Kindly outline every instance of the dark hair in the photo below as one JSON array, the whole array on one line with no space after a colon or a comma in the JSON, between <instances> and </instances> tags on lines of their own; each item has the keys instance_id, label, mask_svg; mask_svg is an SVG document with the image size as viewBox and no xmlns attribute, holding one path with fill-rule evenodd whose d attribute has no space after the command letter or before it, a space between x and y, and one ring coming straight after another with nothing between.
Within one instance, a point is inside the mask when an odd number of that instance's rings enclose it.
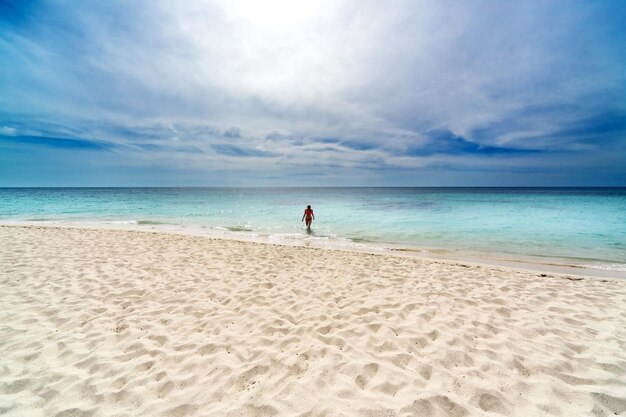
<instances>
[{"instance_id":1,"label":"dark hair","mask_svg":"<svg viewBox=\"0 0 626 417\"><path fill-rule=\"evenodd\" d=\"M311 206L309 205L308 204L307 209L311 209Z\"/></svg>"}]
</instances>

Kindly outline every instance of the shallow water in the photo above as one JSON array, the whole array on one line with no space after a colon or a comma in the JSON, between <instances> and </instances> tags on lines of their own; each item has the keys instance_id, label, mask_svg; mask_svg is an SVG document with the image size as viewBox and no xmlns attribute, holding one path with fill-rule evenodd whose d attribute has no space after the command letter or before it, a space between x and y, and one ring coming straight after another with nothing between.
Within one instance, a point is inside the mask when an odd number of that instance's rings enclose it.
<instances>
[{"instance_id":1,"label":"shallow water","mask_svg":"<svg viewBox=\"0 0 626 417\"><path fill-rule=\"evenodd\" d=\"M563 259L566 263L605 269L626 270L626 188L274 188L2 188L0 192L0 222L34 221L48 223L135 225L141 226L170 225L239 234L249 234L289 240L312 239L379 244L395 244L428 248L468 251ZM303 210L310 203L315 212L312 235L307 235L301 222Z\"/></svg>"}]
</instances>

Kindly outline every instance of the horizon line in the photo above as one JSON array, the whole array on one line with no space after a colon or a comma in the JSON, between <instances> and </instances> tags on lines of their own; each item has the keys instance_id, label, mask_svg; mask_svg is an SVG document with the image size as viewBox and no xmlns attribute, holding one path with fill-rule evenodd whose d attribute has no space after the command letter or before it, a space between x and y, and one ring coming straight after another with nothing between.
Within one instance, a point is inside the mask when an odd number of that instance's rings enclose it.
<instances>
[{"instance_id":1,"label":"horizon line","mask_svg":"<svg viewBox=\"0 0 626 417\"><path fill-rule=\"evenodd\" d=\"M549 188L553 189L558 188L585 188L589 189L600 188L626 188L626 185L601 185L593 186L559 185L535 186L506 185L490 186L491 185L461 186L448 185L446 186L396 186L392 185L376 186L338 186L333 186L0 186L0 189L230 189L298 189L341 188L522 188L545 189Z\"/></svg>"}]
</instances>

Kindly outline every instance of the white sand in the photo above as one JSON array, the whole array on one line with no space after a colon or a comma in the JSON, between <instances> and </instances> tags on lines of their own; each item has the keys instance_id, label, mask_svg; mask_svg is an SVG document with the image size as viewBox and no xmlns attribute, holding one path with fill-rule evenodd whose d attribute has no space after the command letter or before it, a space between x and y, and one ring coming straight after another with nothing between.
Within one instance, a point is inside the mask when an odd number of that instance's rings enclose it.
<instances>
[{"instance_id":1,"label":"white sand","mask_svg":"<svg viewBox=\"0 0 626 417\"><path fill-rule=\"evenodd\" d=\"M0 416L378 416L601 416L626 415L626 282L549 276L495 267L467 266L417 259L251 243L145 232L0 226Z\"/></svg>"}]
</instances>

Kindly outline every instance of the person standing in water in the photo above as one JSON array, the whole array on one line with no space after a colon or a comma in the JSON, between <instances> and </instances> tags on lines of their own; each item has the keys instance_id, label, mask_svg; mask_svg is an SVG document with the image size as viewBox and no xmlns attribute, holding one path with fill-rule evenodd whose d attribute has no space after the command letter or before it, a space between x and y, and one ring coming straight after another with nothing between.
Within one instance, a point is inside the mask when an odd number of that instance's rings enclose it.
<instances>
[{"instance_id":1,"label":"person standing in water","mask_svg":"<svg viewBox=\"0 0 626 417\"><path fill-rule=\"evenodd\" d=\"M313 211L310 205L308 205L304 212L302 219L302 221L305 221L305 224L308 232L311 230L312 219L313 220L315 219Z\"/></svg>"}]
</instances>

